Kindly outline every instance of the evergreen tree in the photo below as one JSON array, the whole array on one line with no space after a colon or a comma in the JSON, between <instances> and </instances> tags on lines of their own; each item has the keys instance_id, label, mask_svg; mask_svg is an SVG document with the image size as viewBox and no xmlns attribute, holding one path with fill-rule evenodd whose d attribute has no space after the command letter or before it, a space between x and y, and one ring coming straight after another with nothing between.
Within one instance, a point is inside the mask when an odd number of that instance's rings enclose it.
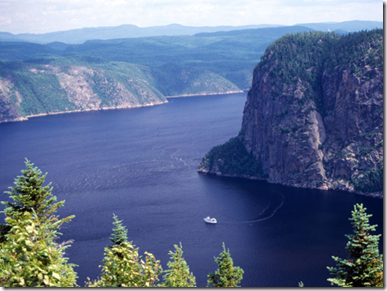
<instances>
[{"instance_id":1,"label":"evergreen tree","mask_svg":"<svg viewBox=\"0 0 387 291\"><path fill-rule=\"evenodd\" d=\"M165 273L163 277L163 283L158 286L163 287L196 287L196 280L193 274L194 273L190 273L189 267L185 260L182 256L183 255L182 246L180 242L180 247L174 244L175 252L169 250L170 260L167 264L169 269L164 271Z\"/></svg>"},{"instance_id":2,"label":"evergreen tree","mask_svg":"<svg viewBox=\"0 0 387 291\"><path fill-rule=\"evenodd\" d=\"M65 201L56 202L57 198L52 195L52 190L51 183L45 186L43 186L47 173L43 175L41 171L36 167L26 158L26 165L27 169L21 171L22 175L17 177L14 182L15 186L8 188L11 190L6 192L14 202L6 201L1 203L7 207L2 212L8 217L17 219L18 216L22 215L26 212L34 212L42 224L45 220L49 220L52 222L46 226L53 230L57 230L63 223L71 220L74 216L67 217L60 220L54 214L58 208L64 205ZM11 229L6 225L1 225L0 230L0 241L4 241L5 237L3 236Z\"/></svg>"},{"instance_id":3,"label":"evergreen tree","mask_svg":"<svg viewBox=\"0 0 387 291\"><path fill-rule=\"evenodd\" d=\"M118 218L114 213L113 215L114 220L113 225L115 226L113 229L113 233L111 237L110 236L110 240L112 243L112 247L116 245L121 245L125 242L127 241L127 231L126 227L122 224L122 220L118 220Z\"/></svg>"},{"instance_id":4,"label":"evergreen tree","mask_svg":"<svg viewBox=\"0 0 387 291\"><path fill-rule=\"evenodd\" d=\"M223 242L223 251L220 253L219 257L215 257L215 261L218 265L218 269L215 272L208 275L207 287L239 287L238 285L242 279L244 271L239 267L233 267L233 261L230 254L229 250L226 250L225 244Z\"/></svg>"},{"instance_id":5,"label":"evergreen tree","mask_svg":"<svg viewBox=\"0 0 387 291\"><path fill-rule=\"evenodd\" d=\"M353 228L353 234L347 235L346 236L349 240L346 246L346 250L348 255L346 260L334 256L332 257L336 263L336 267L327 267L333 277L328 279L333 286L335 284L344 287L383 287L383 264L382 255L379 254L378 245L379 239L381 235L371 235L370 232L375 231L377 225L369 225L369 219L372 215L366 213L366 208L363 208L363 204L356 204L352 213L352 217L350 218Z\"/></svg>"},{"instance_id":6,"label":"evergreen tree","mask_svg":"<svg viewBox=\"0 0 387 291\"><path fill-rule=\"evenodd\" d=\"M152 253L145 252L145 261L139 256L138 249L130 242L128 242L126 236L127 230L118 219L118 217L114 215L114 220L113 225L115 226L111 239L113 245L106 247L103 261L101 278L92 282L90 280L85 284L90 287L156 287L159 280L158 277L161 274L162 270L159 259L157 261Z\"/></svg>"},{"instance_id":7,"label":"evergreen tree","mask_svg":"<svg viewBox=\"0 0 387 291\"><path fill-rule=\"evenodd\" d=\"M63 206L64 201L56 203L56 197L52 195L50 185L43 186L46 175L41 176L41 171L26 160L27 169L22 171L22 176L15 178L15 187L10 187L10 191L6 192L14 202L1 202L7 206L3 212L6 216L5 223L1 228L0 271L0 283L7 287L67 287L74 286L76 282L76 274L73 269L75 265L67 263L68 259L64 257L67 242L59 244L54 241L60 236L59 229L62 224L71 220L75 216L71 216L61 219L55 214L57 208Z\"/></svg>"}]
</instances>

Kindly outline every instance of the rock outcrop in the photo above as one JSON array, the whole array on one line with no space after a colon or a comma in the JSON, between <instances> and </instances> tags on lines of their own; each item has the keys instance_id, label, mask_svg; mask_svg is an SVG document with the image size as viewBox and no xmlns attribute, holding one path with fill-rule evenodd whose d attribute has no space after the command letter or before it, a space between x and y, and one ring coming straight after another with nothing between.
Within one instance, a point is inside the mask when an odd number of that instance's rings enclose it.
<instances>
[{"instance_id":1,"label":"rock outcrop","mask_svg":"<svg viewBox=\"0 0 387 291\"><path fill-rule=\"evenodd\" d=\"M244 145L248 153L252 154L260 164L269 182L298 187L367 192L382 191L383 183L383 30L350 34L344 37L339 37L333 34L311 33L285 36L269 47L254 71L252 87L248 94L245 106L241 131L238 137ZM211 164L214 169L218 166Z\"/></svg>"}]
</instances>

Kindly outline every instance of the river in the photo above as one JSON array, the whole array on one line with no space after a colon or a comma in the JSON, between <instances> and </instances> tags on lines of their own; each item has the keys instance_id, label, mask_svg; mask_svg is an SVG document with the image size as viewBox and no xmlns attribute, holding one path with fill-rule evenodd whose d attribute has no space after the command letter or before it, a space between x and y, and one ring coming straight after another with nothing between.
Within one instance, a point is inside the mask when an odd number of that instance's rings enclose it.
<instances>
[{"instance_id":1,"label":"river","mask_svg":"<svg viewBox=\"0 0 387 291\"><path fill-rule=\"evenodd\" d=\"M371 223L378 224L378 234L383 230L383 203L381 199L343 192L299 189L257 181L200 175L195 171L203 155L213 147L237 135L240 129L246 93L170 99L168 104L150 107L45 116L22 122L0 124L0 193L8 189L24 167L25 156L44 172L48 172L46 182L52 182L54 195L67 202L59 212L61 216L75 214L76 218L62 229L62 240L74 239L74 244L66 251L70 261L80 266L76 268L79 276L78 285L83 286L87 276L94 279L98 276L105 246L109 243L114 212L127 226L129 239L138 247L141 255L146 251L153 253L165 268L174 244L182 243L185 258L196 278L198 286L206 286L207 274L217 269L214 259L222 251L222 241L229 249L235 264L245 270L242 287L296 287L300 280L308 287L314 286L327 287L329 274L325 266L334 266L332 255L344 257L347 238L343 235L352 231L349 219L354 203L363 203L372 214ZM218 219L218 225L206 225L202 219L208 215ZM2 193L2 200L7 200L7 195Z\"/></svg>"}]
</instances>

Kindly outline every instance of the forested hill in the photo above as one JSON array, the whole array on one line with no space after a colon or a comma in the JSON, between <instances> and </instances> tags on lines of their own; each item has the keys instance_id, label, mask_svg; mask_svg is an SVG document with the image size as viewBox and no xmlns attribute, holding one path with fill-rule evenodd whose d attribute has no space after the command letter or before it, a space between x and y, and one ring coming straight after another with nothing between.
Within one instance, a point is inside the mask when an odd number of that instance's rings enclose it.
<instances>
[{"instance_id":1,"label":"forested hill","mask_svg":"<svg viewBox=\"0 0 387 291\"><path fill-rule=\"evenodd\" d=\"M291 28L286 26L265 24L257 25L235 26L205 26L199 27L187 26L176 24L172 24L163 26L143 27L139 27L135 25L127 24L108 27L93 27L54 32L40 34L30 33L13 34L6 32L0 32L0 41L14 41L31 42L45 44L55 42L59 42L71 44L81 44L88 40L102 40L145 37L162 36L171 36L194 35L200 33L209 33L225 31L233 31L271 27L282 27ZM369 30L377 28L383 28L383 22L371 21L346 21L342 22L297 24L296 26L302 26L314 30L325 31L323 32L340 30L346 33L362 30Z\"/></svg>"},{"instance_id":2,"label":"forested hill","mask_svg":"<svg viewBox=\"0 0 387 291\"><path fill-rule=\"evenodd\" d=\"M309 32L284 36L268 47L254 71L253 84L248 96L244 111L242 126L239 136L225 145L214 148L204 159L199 167L199 171L212 173L266 178L270 182L299 187L326 189L337 189L364 192L381 192L383 188L383 29L360 32L342 36L331 33ZM244 154L237 157L230 154L230 147L238 143L242 143ZM255 164L250 161L254 158Z\"/></svg>"},{"instance_id":3,"label":"forested hill","mask_svg":"<svg viewBox=\"0 0 387 291\"><path fill-rule=\"evenodd\" d=\"M282 35L292 32L309 31L304 27L261 29L241 31L237 35L214 36L167 36L96 41L88 41L81 45L71 45L57 42L45 45L17 42L0 42L0 122L18 120L24 120L26 116L67 111L96 110L106 108L126 108L165 103L168 96L235 92L250 89L253 68L268 45Z\"/></svg>"},{"instance_id":4,"label":"forested hill","mask_svg":"<svg viewBox=\"0 0 387 291\"><path fill-rule=\"evenodd\" d=\"M74 45L56 42L45 45L21 42L0 42L0 122L20 120L24 120L27 116L68 111L96 110L110 108L127 108L152 105L167 102L166 96L215 94L248 90L251 86L253 69L267 47L280 37L286 34L311 31L311 28L300 26L275 27L181 36L165 36L104 40L91 40L79 45Z\"/></svg>"}]
</instances>

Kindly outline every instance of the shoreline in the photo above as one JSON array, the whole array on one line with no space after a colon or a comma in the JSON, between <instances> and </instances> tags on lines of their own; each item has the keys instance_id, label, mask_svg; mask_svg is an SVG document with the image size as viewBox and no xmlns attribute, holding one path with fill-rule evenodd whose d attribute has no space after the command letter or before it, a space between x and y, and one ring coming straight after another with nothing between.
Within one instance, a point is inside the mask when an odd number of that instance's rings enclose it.
<instances>
[{"instance_id":1,"label":"shoreline","mask_svg":"<svg viewBox=\"0 0 387 291\"><path fill-rule=\"evenodd\" d=\"M165 96L165 98L169 99L176 98L180 98L200 96L206 96L221 95L234 94L247 92L249 90L236 90L232 91L220 92L204 93L186 94L179 95Z\"/></svg>"},{"instance_id":2,"label":"shoreline","mask_svg":"<svg viewBox=\"0 0 387 291\"><path fill-rule=\"evenodd\" d=\"M275 183L271 182L267 179L253 176L241 175L235 175L226 174L212 173L208 171L204 171L201 169L197 169L197 172L202 175L211 175L219 177L232 178L246 179L251 180L255 180L264 181L270 184L276 184L281 185L287 187L299 188L315 190L330 191L339 191L354 194L371 197L380 199L384 199L384 195L383 191L368 193L363 192L354 190L352 191L347 190L329 189L314 188L297 186L291 185L287 185L279 183Z\"/></svg>"},{"instance_id":3,"label":"shoreline","mask_svg":"<svg viewBox=\"0 0 387 291\"><path fill-rule=\"evenodd\" d=\"M166 100L163 102L151 103L142 105L142 104L133 105L129 106L125 105L119 106L107 106L99 108L87 109L78 109L65 111L51 112L42 113L23 116L11 119L0 120L0 124L4 123L15 122L27 121L31 118L42 117L52 115L66 114L75 113L79 113L93 111L107 110L122 109L128 109L146 107L161 105L168 103L168 99L179 98L206 96L222 95L233 94L248 92L247 88L246 90L229 91L223 92L202 93L190 94L186 94L170 96L163 96Z\"/></svg>"},{"instance_id":4,"label":"shoreline","mask_svg":"<svg viewBox=\"0 0 387 291\"><path fill-rule=\"evenodd\" d=\"M124 105L120 106L107 106L99 108L87 109L78 109L65 111L51 112L35 114L33 114L9 120L0 121L0 124L3 123L26 121L30 119L31 118L42 117L52 115L69 114L74 113L78 113L96 111L111 110L118 109L116 110L123 109L131 109L145 107L149 107L153 106L162 105L169 102L166 98L166 101L162 102L152 103L141 105L143 104L139 104L131 106Z\"/></svg>"}]
</instances>

